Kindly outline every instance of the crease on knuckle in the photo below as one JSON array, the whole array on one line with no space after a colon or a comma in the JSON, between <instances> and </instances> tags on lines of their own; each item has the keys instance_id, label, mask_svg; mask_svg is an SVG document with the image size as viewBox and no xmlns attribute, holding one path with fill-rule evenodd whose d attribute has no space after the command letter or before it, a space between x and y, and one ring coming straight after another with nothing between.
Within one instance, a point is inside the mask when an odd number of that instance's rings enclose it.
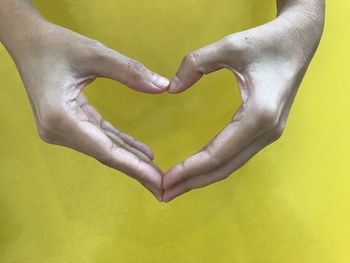
<instances>
[{"instance_id":1,"label":"crease on knuckle","mask_svg":"<svg viewBox=\"0 0 350 263\"><path fill-rule=\"evenodd\" d=\"M107 48L104 44L97 40L93 39L88 39L87 38L86 43L82 49L84 53L85 51L88 57L88 58L97 59L99 59L104 58L108 56Z\"/></svg>"},{"instance_id":2,"label":"crease on knuckle","mask_svg":"<svg viewBox=\"0 0 350 263\"><path fill-rule=\"evenodd\" d=\"M205 147L204 152L208 155L209 159L209 163L212 168L216 169L222 166L224 162L222 158L221 158L216 154L214 153L213 149L213 145L211 144L206 148Z\"/></svg>"},{"instance_id":3,"label":"crease on knuckle","mask_svg":"<svg viewBox=\"0 0 350 263\"><path fill-rule=\"evenodd\" d=\"M199 57L199 56L198 52L194 51L195 52L192 52L186 55L183 59L183 63L187 65L191 68L195 70L200 71L200 69L198 69L198 66L197 61Z\"/></svg>"},{"instance_id":4,"label":"crease on knuckle","mask_svg":"<svg viewBox=\"0 0 350 263\"><path fill-rule=\"evenodd\" d=\"M130 58L128 61L127 72L127 77L124 84L128 85L134 81L137 80L143 79L145 76L147 72L147 68L141 63L135 60Z\"/></svg>"},{"instance_id":5,"label":"crease on knuckle","mask_svg":"<svg viewBox=\"0 0 350 263\"><path fill-rule=\"evenodd\" d=\"M112 153L113 153L116 148L116 145L113 143L111 143L106 151L106 152L103 153L96 157L97 160L103 164L109 167L112 167L114 165L113 158L111 158Z\"/></svg>"}]
</instances>

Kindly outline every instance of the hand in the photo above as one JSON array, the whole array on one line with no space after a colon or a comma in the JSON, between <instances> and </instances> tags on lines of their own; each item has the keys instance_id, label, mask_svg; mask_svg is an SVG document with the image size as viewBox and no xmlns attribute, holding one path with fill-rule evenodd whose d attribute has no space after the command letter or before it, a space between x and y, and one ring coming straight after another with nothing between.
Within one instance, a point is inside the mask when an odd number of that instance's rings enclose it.
<instances>
[{"instance_id":1,"label":"hand","mask_svg":"<svg viewBox=\"0 0 350 263\"><path fill-rule=\"evenodd\" d=\"M171 81L169 92L174 93L182 92L193 85L204 75L223 68L230 70L236 74L243 103L229 125L201 150L175 166L166 173L163 182L164 195L163 200L168 201L192 189L205 186L226 178L245 163L255 154L266 146L279 138L283 130L296 93L319 42L323 27L323 18L321 14L319 22L314 16L294 10L289 12L284 12L273 21L257 28L231 35L215 43L200 49L191 53L184 58L178 71Z\"/></svg>"},{"instance_id":2,"label":"hand","mask_svg":"<svg viewBox=\"0 0 350 263\"><path fill-rule=\"evenodd\" d=\"M19 34L24 38L14 42L17 44L7 46L17 66L27 91L32 106L40 137L46 142L69 147L93 157L104 164L121 171L140 181L146 187L160 200L162 193L161 189L162 171L152 163L153 154L149 147L129 136L119 131L101 117L99 113L89 104L83 93L84 88L98 77L110 78L126 85L138 91L149 93L163 93L169 84L168 80L152 72L135 60L126 57L94 40L88 38L56 25L41 20L30 27L30 33Z\"/></svg>"}]
</instances>

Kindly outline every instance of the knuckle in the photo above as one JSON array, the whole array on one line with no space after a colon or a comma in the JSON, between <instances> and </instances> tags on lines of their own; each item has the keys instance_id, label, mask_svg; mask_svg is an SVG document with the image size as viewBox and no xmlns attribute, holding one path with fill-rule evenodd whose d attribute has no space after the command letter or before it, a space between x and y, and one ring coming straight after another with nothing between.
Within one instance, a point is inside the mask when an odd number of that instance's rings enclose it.
<instances>
[{"instance_id":1,"label":"knuckle","mask_svg":"<svg viewBox=\"0 0 350 263\"><path fill-rule=\"evenodd\" d=\"M214 153L213 155L212 146L208 146L204 151L206 152L209 157L209 165L215 169L221 167L223 163L223 159L218 156L215 154Z\"/></svg>"},{"instance_id":2,"label":"knuckle","mask_svg":"<svg viewBox=\"0 0 350 263\"><path fill-rule=\"evenodd\" d=\"M237 55L241 54L243 56L249 52L250 54L253 50L250 48L252 47L251 42L251 37L250 35L249 37L247 33L235 33L237 34L230 35L226 37L225 37L221 40L222 44L227 51L233 52Z\"/></svg>"},{"instance_id":3,"label":"knuckle","mask_svg":"<svg viewBox=\"0 0 350 263\"><path fill-rule=\"evenodd\" d=\"M196 68L197 66L197 62L199 55L197 52L192 52L188 54L183 58L183 64L189 65L192 68Z\"/></svg>"},{"instance_id":4,"label":"knuckle","mask_svg":"<svg viewBox=\"0 0 350 263\"><path fill-rule=\"evenodd\" d=\"M133 74L139 75L140 73L144 73L146 69L144 65L141 63L133 59L129 59L128 64L128 68L130 73L135 73Z\"/></svg>"},{"instance_id":5,"label":"knuckle","mask_svg":"<svg viewBox=\"0 0 350 263\"><path fill-rule=\"evenodd\" d=\"M265 105L265 106L259 108L256 112L256 120L259 126L263 133L269 137L272 141L276 141L277 140L282 136L285 126L285 122L281 121L280 114L280 112L277 106L278 105L268 105L270 106Z\"/></svg>"},{"instance_id":6,"label":"knuckle","mask_svg":"<svg viewBox=\"0 0 350 263\"><path fill-rule=\"evenodd\" d=\"M279 122L271 132L271 139L274 141L278 140L282 136L285 126L284 124L280 123Z\"/></svg>"},{"instance_id":7,"label":"knuckle","mask_svg":"<svg viewBox=\"0 0 350 263\"><path fill-rule=\"evenodd\" d=\"M220 158L216 156L212 156L210 159L210 163L212 167L216 169L217 168L221 167L223 163L223 160Z\"/></svg>"},{"instance_id":8,"label":"knuckle","mask_svg":"<svg viewBox=\"0 0 350 263\"><path fill-rule=\"evenodd\" d=\"M106 53L107 48L104 44L97 40L91 39L87 39L82 50L86 53L87 58L95 59L99 59L104 58L107 56L107 51Z\"/></svg>"},{"instance_id":9,"label":"knuckle","mask_svg":"<svg viewBox=\"0 0 350 263\"><path fill-rule=\"evenodd\" d=\"M274 130L277 124L277 120L276 115L272 112L266 112L260 115L262 128L267 131L271 131Z\"/></svg>"},{"instance_id":10,"label":"knuckle","mask_svg":"<svg viewBox=\"0 0 350 263\"><path fill-rule=\"evenodd\" d=\"M127 77L126 84L128 84L128 82L131 82L136 79L136 80L143 79L145 76L147 72L147 68L141 63L133 59L129 59L128 61L127 72Z\"/></svg>"},{"instance_id":11,"label":"knuckle","mask_svg":"<svg viewBox=\"0 0 350 263\"><path fill-rule=\"evenodd\" d=\"M116 147L113 143L111 143L108 149L108 150L101 152L96 156L95 157L99 162L109 167L113 167L114 163L114 159L112 158L112 154L114 151Z\"/></svg>"},{"instance_id":12,"label":"knuckle","mask_svg":"<svg viewBox=\"0 0 350 263\"><path fill-rule=\"evenodd\" d=\"M91 48L93 50L98 52L106 48L106 46L101 42L97 40L91 39L89 39L88 42L89 42L88 44Z\"/></svg>"},{"instance_id":13,"label":"knuckle","mask_svg":"<svg viewBox=\"0 0 350 263\"><path fill-rule=\"evenodd\" d=\"M256 120L262 130L266 133L273 133L276 129L279 123L279 113L278 108L274 105L266 105L256 110Z\"/></svg>"},{"instance_id":14,"label":"knuckle","mask_svg":"<svg viewBox=\"0 0 350 263\"><path fill-rule=\"evenodd\" d=\"M238 42L234 36L232 35L228 35L230 36L227 36L220 40L220 42L225 49L230 50L234 47L235 43Z\"/></svg>"}]
</instances>

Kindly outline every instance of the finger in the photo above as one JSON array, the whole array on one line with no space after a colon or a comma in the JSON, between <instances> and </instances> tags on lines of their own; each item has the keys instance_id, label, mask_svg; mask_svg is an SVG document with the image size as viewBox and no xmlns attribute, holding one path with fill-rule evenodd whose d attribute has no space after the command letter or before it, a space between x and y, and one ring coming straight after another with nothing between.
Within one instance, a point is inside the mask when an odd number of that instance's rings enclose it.
<instances>
[{"instance_id":1,"label":"finger","mask_svg":"<svg viewBox=\"0 0 350 263\"><path fill-rule=\"evenodd\" d=\"M152 185L147 183L142 183L141 181L141 183L146 189L150 191L157 200L162 201L163 191L161 188L157 188Z\"/></svg>"},{"instance_id":2,"label":"finger","mask_svg":"<svg viewBox=\"0 0 350 263\"><path fill-rule=\"evenodd\" d=\"M64 145L93 157L102 163L110 167L118 170L136 179L141 182L146 183L156 188L161 188L162 178L162 173L150 164L140 159L139 157L123 148L113 143L111 139L99 128L89 121L82 121L74 116L68 114L61 119L57 121L61 124L60 129L64 134L60 134L61 141L54 143Z\"/></svg>"},{"instance_id":3,"label":"finger","mask_svg":"<svg viewBox=\"0 0 350 263\"><path fill-rule=\"evenodd\" d=\"M131 146L125 142L120 138L113 133L106 131L105 134L110 138L112 142L120 147L121 147L137 156L139 158L143 161L148 163L151 162L151 159L143 153L135 148Z\"/></svg>"},{"instance_id":4,"label":"finger","mask_svg":"<svg viewBox=\"0 0 350 263\"><path fill-rule=\"evenodd\" d=\"M81 108L84 110L87 116L92 123L96 125L96 127L100 127L111 140L112 142L120 147L122 147L128 151L131 152L137 156L142 160L146 162L150 162L151 160L147 155L138 149L130 145L121 138L118 135L118 133L109 131L104 129L104 126L106 126L105 122L101 117L99 113L93 109L93 107L87 104L84 104Z\"/></svg>"},{"instance_id":5,"label":"finger","mask_svg":"<svg viewBox=\"0 0 350 263\"><path fill-rule=\"evenodd\" d=\"M152 150L146 145L136 140L132 137L119 131L108 122L102 119L102 116L90 105L88 103L86 96L81 92L78 97L77 100L77 104L84 110L86 115L89 119L92 122L97 126L99 126L104 130L113 134L118 137L124 141L122 144L126 143L127 144L136 150L142 153L142 155L146 155L150 160L154 160L154 156Z\"/></svg>"},{"instance_id":6,"label":"finger","mask_svg":"<svg viewBox=\"0 0 350 263\"><path fill-rule=\"evenodd\" d=\"M121 133L117 130L108 122L103 120L101 115L90 105L88 104L88 100L83 92L81 92L76 100L79 107L85 112L86 116L90 122L96 125L96 127L101 127L114 144L121 147L134 154L142 160L148 163L158 171L162 176L163 172L155 163L151 163L151 158L148 157L149 154L153 158L153 152L145 145L137 141L130 136L124 136L125 139L129 140L129 142L139 148L135 148L132 146L126 141L119 137ZM146 186L158 200L161 200L162 194L163 191L149 183L141 182L145 186Z\"/></svg>"},{"instance_id":7,"label":"finger","mask_svg":"<svg viewBox=\"0 0 350 263\"><path fill-rule=\"evenodd\" d=\"M259 130L259 125L255 117L252 116L247 112L241 115L241 117L236 119L231 123L214 139L201 151L191 156L178 165L176 165L167 172L163 180L163 188L166 189L170 188L175 185L192 177L207 173L224 165L229 160L253 141L261 134Z\"/></svg>"},{"instance_id":8,"label":"finger","mask_svg":"<svg viewBox=\"0 0 350 263\"><path fill-rule=\"evenodd\" d=\"M127 57L111 49L101 45L99 50L97 59L93 61L93 73L98 76L113 79L126 85L135 90L147 93L160 93L164 92L167 88L169 84L169 80L161 76L156 73L151 71L147 68L141 63L133 59Z\"/></svg>"},{"instance_id":9,"label":"finger","mask_svg":"<svg viewBox=\"0 0 350 263\"><path fill-rule=\"evenodd\" d=\"M102 125L102 127L103 129L112 133L119 137L123 140L128 144L133 147L137 149L147 156L149 159L153 160L154 158L154 154L152 150L145 144L137 140L131 136L122 132L118 130L109 123L110 122L104 121Z\"/></svg>"},{"instance_id":10,"label":"finger","mask_svg":"<svg viewBox=\"0 0 350 263\"><path fill-rule=\"evenodd\" d=\"M189 54L183 59L181 64L177 72L171 81L169 87L168 92L173 93L178 93L183 91L190 87L194 84L205 74L207 74L225 67L227 66L228 60L227 52L223 39L217 42L197 50Z\"/></svg>"},{"instance_id":11,"label":"finger","mask_svg":"<svg viewBox=\"0 0 350 263\"><path fill-rule=\"evenodd\" d=\"M106 130L105 133L111 140L114 144L125 149L126 150L134 154L143 161L149 163L161 174L163 173L162 172L159 168L159 167L152 163L150 163L151 159L142 152L133 147L126 143L123 139L118 137L115 133L110 132ZM162 191L159 187L147 182L142 182L141 180L141 184L147 188L160 202L162 198ZM82 106L87 108L93 111L94 120L92 118L91 121L94 122L97 126L101 121L101 117L90 105L86 104ZM104 125L105 121L103 121L101 126L105 126L115 129L112 131L116 130L115 128L108 123L108 125ZM87 102L87 100L84 101Z\"/></svg>"},{"instance_id":12,"label":"finger","mask_svg":"<svg viewBox=\"0 0 350 263\"><path fill-rule=\"evenodd\" d=\"M163 201L168 202L181 195L191 190L209 185L222 180L226 178L241 167L253 157L257 153L266 146L270 142L266 142L266 139L262 137L259 137L247 147L241 151L235 156L231 160L221 167L211 172L190 178L189 179L174 186L169 189L165 190L163 197Z\"/></svg>"},{"instance_id":13,"label":"finger","mask_svg":"<svg viewBox=\"0 0 350 263\"><path fill-rule=\"evenodd\" d=\"M138 144L130 139L133 137L127 138L125 134L123 137L128 139L127 141L122 138L121 133L108 123L102 119L100 115L90 104L85 104L81 107L85 112L90 121L96 125L96 126L101 128L114 143L137 155L141 159L148 162L151 161L153 156L151 150L146 146L140 143ZM132 144L127 143L131 142ZM140 147L138 148L134 146Z\"/></svg>"}]
</instances>

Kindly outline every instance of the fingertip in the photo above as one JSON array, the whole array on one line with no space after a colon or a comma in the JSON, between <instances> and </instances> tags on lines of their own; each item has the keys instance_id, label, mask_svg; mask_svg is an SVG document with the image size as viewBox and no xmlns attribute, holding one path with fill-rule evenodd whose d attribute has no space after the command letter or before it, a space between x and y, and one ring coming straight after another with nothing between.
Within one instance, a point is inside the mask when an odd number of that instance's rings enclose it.
<instances>
[{"instance_id":1,"label":"fingertip","mask_svg":"<svg viewBox=\"0 0 350 263\"><path fill-rule=\"evenodd\" d=\"M174 198L175 197L171 197L165 190L162 197L162 202L167 203L171 202Z\"/></svg>"},{"instance_id":2,"label":"fingertip","mask_svg":"<svg viewBox=\"0 0 350 263\"><path fill-rule=\"evenodd\" d=\"M169 90L168 88L167 92L170 94L178 94L182 92L184 90Z\"/></svg>"},{"instance_id":3,"label":"fingertip","mask_svg":"<svg viewBox=\"0 0 350 263\"><path fill-rule=\"evenodd\" d=\"M162 185L162 175L159 176L161 177L159 177L155 180L152 182L150 183L157 189L161 189Z\"/></svg>"},{"instance_id":4,"label":"fingertip","mask_svg":"<svg viewBox=\"0 0 350 263\"><path fill-rule=\"evenodd\" d=\"M169 86L170 81L163 77L156 77L156 74L154 73L151 78L147 80L143 79L136 82L130 83L129 81L128 87L141 92L151 94L160 94L166 92Z\"/></svg>"},{"instance_id":5,"label":"fingertip","mask_svg":"<svg viewBox=\"0 0 350 263\"><path fill-rule=\"evenodd\" d=\"M177 165L176 165L172 167L167 170L165 174L165 175L169 176L168 175L172 174Z\"/></svg>"},{"instance_id":6,"label":"fingertip","mask_svg":"<svg viewBox=\"0 0 350 263\"><path fill-rule=\"evenodd\" d=\"M153 161L155 157L153 151L149 150L145 150L147 151L146 155L150 158L151 161Z\"/></svg>"},{"instance_id":7,"label":"fingertip","mask_svg":"<svg viewBox=\"0 0 350 263\"><path fill-rule=\"evenodd\" d=\"M168 89L168 93L173 94L177 94L183 92L186 88L180 78L176 75L175 75L170 82L170 84Z\"/></svg>"},{"instance_id":8,"label":"fingertip","mask_svg":"<svg viewBox=\"0 0 350 263\"><path fill-rule=\"evenodd\" d=\"M170 203L172 201L180 195L179 193L174 192L174 189L169 189L169 190L164 192L162 200L162 202L166 203Z\"/></svg>"},{"instance_id":9,"label":"fingertip","mask_svg":"<svg viewBox=\"0 0 350 263\"><path fill-rule=\"evenodd\" d=\"M163 198L162 202L166 203L170 203L173 199L165 199Z\"/></svg>"},{"instance_id":10,"label":"fingertip","mask_svg":"<svg viewBox=\"0 0 350 263\"><path fill-rule=\"evenodd\" d=\"M179 166L177 165L168 170L165 174L163 178L163 185L162 185L164 190L168 189L174 185L175 185L175 181L179 172Z\"/></svg>"},{"instance_id":11,"label":"fingertip","mask_svg":"<svg viewBox=\"0 0 350 263\"><path fill-rule=\"evenodd\" d=\"M168 91L170 93L177 93L180 80L178 76L176 74L172 79L169 86Z\"/></svg>"},{"instance_id":12,"label":"fingertip","mask_svg":"<svg viewBox=\"0 0 350 263\"><path fill-rule=\"evenodd\" d=\"M162 202L163 192L161 188L156 188L151 184L143 182L145 183L140 182L159 202Z\"/></svg>"},{"instance_id":13,"label":"fingertip","mask_svg":"<svg viewBox=\"0 0 350 263\"><path fill-rule=\"evenodd\" d=\"M139 145L137 145L140 151L141 150L150 160L151 161L153 161L155 156L154 155L153 151L146 145L142 143L139 143Z\"/></svg>"},{"instance_id":14,"label":"fingertip","mask_svg":"<svg viewBox=\"0 0 350 263\"><path fill-rule=\"evenodd\" d=\"M149 162L152 162L154 159L154 154L152 150L151 150L147 147L142 147L142 145L138 146L134 145L136 146L132 146L137 150L141 152L141 154L142 154L146 157L147 157Z\"/></svg>"},{"instance_id":15,"label":"fingertip","mask_svg":"<svg viewBox=\"0 0 350 263\"><path fill-rule=\"evenodd\" d=\"M151 192L156 199L160 202L163 202L162 193L161 191L153 192L151 190Z\"/></svg>"},{"instance_id":16,"label":"fingertip","mask_svg":"<svg viewBox=\"0 0 350 263\"><path fill-rule=\"evenodd\" d=\"M158 188L162 189L164 176L164 172L162 170L159 166L152 162L149 164L157 171L160 176L160 181L158 185L157 186Z\"/></svg>"},{"instance_id":17,"label":"fingertip","mask_svg":"<svg viewBox=\"0 0 350 263\"><path fill-rule=\"evenodd\" d=\"M152 73L152 84L159 89L165 91L168 87L170 83L170 81L166 78L159 75L155 73Z\"/></svg>"},{"instance_id":18,"label":"fingertip","mask_svg":"<svg viewBox=\"0 0 350 263\"><path fill-rule=\"evenodd\" d=\"M161 189L163 173L160 168L156 166L152 163L148 163L141 161L141 163L139 158L137 171L132 174L128 174L132 177L136 179L141 183L148 186L147 188L149 189L153 189L158 190L156 189Z\"/></svg>"},{"instance_id":19,"label":"fingertip","mask_svg":"<svg viewBox=\"0 0 350 263\"><path fill-rule=\"evenodd\" d=\"M182 92L186 90L191 87L195 82L199 80L201 76L197 77L196 78L191 80L192 79L181 78L176 75L175 75L170 82L169 88L167 90L168 93L173 94L177 94Z\"/></svg>"},{"instance_id":20,"label":"fingertip","mask_svg":"<svg viewBox=\"0 0 350 263\"><path fill-rule=\"evenodd\" d=\"M158 200L158 201L162 202L163 195L163 191L158 183L154 182L146 181L138 181Z\"/></svg>"}]
</instances>

